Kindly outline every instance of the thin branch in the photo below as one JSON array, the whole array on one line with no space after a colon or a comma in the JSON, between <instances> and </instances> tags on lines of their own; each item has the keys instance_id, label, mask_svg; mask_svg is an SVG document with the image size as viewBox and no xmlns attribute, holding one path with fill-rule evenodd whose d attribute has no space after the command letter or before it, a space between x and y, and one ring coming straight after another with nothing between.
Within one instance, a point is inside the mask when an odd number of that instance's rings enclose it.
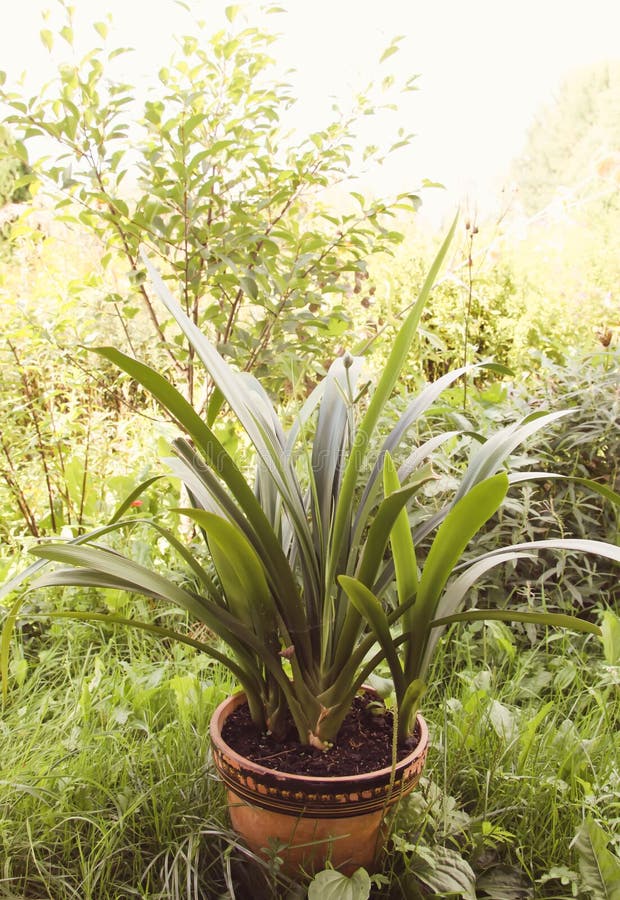
<instances>
[{"instance_id":1,"label":"thin branch","mask_svg":"<svg viewBox=\"0 0 620 900\"><path fill-rule=\"evenodd\" d=\"M18 505L22 515L32 536L39 537L40 533L34 514L31 510L25 495L18 482L16 470L8 449L4 440L0 434L1 446L8 463L10 471L2 469L2 476L6 482L14 496Z\"/></svg>"},{"instance_id":2,"label":"thin branch","mask_svg":"<svg viewBox=\"0 0 620 900\"><path fill-rule=\"evenodd\" d=\"M54 509L52 481L45 451L45 445L43 438L34 398L23 366L18 355L15 347L9 338L6 338L7 343L16 362L20 376L25 395L28 402L28 408L35 430L37 438L37 450L41 461L47 488L48 498L48 503L53 531L56 531L56 518Z\"/></svg>"}]
</instances>

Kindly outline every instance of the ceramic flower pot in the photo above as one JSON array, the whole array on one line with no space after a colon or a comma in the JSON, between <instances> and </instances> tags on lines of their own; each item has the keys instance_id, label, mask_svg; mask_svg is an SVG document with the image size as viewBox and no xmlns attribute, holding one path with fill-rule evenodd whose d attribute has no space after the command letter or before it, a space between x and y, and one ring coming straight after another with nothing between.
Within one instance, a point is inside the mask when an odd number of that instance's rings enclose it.
<instances>
[{"instance_id":1,"label":"ceramic flower pot","mask_svg":"<svg viewBox=\"0 0 620 900\"><path fill-rule=\"evenodd\" d=\"M390 807L414 788L418 782L427 755L428 731L422 716L417 717L420 739L414 750L398 763L394 773L391 767L359 775L320 778L277 771L248 760L229 747L222 739L222 729L227 718L246 698L240 693L224 701L216 710L211 720L210 733L216 769L226 786L230 817L233 827L253 851L264 856L266 848L274 841L287 848L280 852L286 872L295 873L300 867L309 872L323 868L326 860L343 873L350 874L361 866L372 872L386 838L385 817Z\"/></svg>"}]
</instances>

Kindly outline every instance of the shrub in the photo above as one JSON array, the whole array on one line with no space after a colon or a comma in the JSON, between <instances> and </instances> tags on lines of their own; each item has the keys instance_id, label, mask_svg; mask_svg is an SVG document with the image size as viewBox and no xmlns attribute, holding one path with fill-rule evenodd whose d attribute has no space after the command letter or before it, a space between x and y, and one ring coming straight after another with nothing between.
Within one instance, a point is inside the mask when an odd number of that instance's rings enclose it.
<instances>
[{"instance_id":1,"label":"shrub","mask_svg":"<svg viewBox=\"0 0 620 900\"><path fill-rule=\"evenodd\" d=\"M351 113L338 112L323 129L302 137L288 135L286 118L294 102L289 87L276 76L269 50L274 37L255 28L236 26L236 7L228 7L230 27L210 36L201 23L179 41L179 53L159 73L159 83L137 111L135 86L114 78L115 58L123 51L107 47L91 49L77 64L60 64L54 90L29 99L4 91L1 96L14 111L10 121L27 146L35 136L47 136L58 153L34 164L34 170L57 199L57 209L97 235L106 249L102 260L122 275L107 296L129 319L141 314L149 328L148 346L164 353L170 371L192 400L197 394L192 347L169 336L168 323L152 299L139 258L139 246L143 242L169 278L183 282L182 300L186 313L240 369L253 370L274 389L305 390L304 377L321 370L351 323L343 296L365 273L368 254L392 247L402 236L391 224L398 209L414 209L418 198L408 193L388 202L350 194L347 212L333 211L325 193L352 176L353 140L359 122L383 104L361 95ZM72 7L63 7L68 20L59 33L73 47ZM105 38L108 25L97 21L94 28ZM46 28L43 39L52 49L54 36ZM398 145L406 144L410 137L400 133Z\"/></svg>"},{"instance_id":2,"label":"shrub","mask_svg":"<svg viewBox=\"0 0 620 900\"><path fill-rule=\"evenodd\" d=\"M15 153L15 145L8 130L0 125L0 207L8 203L18 203L27 201L31 195L27 184L17 184L20 178L29 174L29 166Z\"/></svg>"}]
</instances>

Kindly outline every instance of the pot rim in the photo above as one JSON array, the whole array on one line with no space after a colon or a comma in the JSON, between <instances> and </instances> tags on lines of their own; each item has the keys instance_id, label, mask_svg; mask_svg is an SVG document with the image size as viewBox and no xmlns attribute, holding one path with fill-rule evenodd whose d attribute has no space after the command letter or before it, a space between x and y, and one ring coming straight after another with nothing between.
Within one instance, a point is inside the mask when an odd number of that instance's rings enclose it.
<instances>
[{"instance_id":1,"label":"pot rim","mask_svg":"<svg viewBox=\"0 0 620 900\"><path fill-rule=\"evenodd\" d=\"M223 740L221 733L226 718L245 701L245 693L242 691L228 697L218 705L212 716L210 724L210 736L213 746L223 755L242 764L246 771L250 771L259 776L269 776L276 779L285 778L294 780L302 785L314 785L318 782L329 784L358 785L384 777L389 778L392 772L398 772L409 767L421 756L426 754L429 738L427 725L420 713L416 713L416 722L420 732L420 738L412 751L396 763L395 768L391 765L359 774L335 776L302 775L264 766L249 759L236 751Z\"/></svg>"}]
</instances>

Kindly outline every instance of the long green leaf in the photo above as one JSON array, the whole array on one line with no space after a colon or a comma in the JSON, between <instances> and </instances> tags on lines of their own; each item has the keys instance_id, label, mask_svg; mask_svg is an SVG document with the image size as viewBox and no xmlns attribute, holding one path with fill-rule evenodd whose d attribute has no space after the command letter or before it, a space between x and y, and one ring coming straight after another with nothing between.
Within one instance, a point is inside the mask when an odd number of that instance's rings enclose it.
<instances>
[{"instance_id":1,"label":"long green leaf","mask_svg":"<svg viewBox=\"0 0 620 900\"><path fill-rule=\"evenodd\" d=\"M259 554L263 556L263 546L251 524L231 495L200 455L196 453L185 439L180 438L173 441L172 446L177 458L165 458L164 461L186 486L190 494L203 508L224 515L242 531Z\"/></svg>"},{"instance_id":2,"label":"long green leaf","mask_svg":"<svg viewBox=\"0 0 620 900\"><path fill-rule=\"evenodd\" d=\"M419 483L396 490L384 498L379 507L370 527L358 568L355 576L366 586L371 587L376 579L378 570L382 560L396 521L402 512L406 518L406 504L416 492L424 481L429 480L422 475Z\"/></svg>"},{"instance_id":3,"label":"long green leaf","mask_svg":"<svg viewBox=\"0 0 620 900\"><path fill-rule=\"evenodd\" d=\"M236 656L244 662L244 667L258 674L258 667L264 665L289 697L291 694L290 685L281 665L280 659L274 655L272 649L259 639L256 633L228 611L203 597L191 594L196 612L190 611L231 647ZM54 586L88 586L119 589L149 596L159 599L172 599L168 594L162 595L157 588L141 582L138 578L129 580L100 568L72 568L66 569L58 569L37 580L30 588ZM248 649L255 654L256 659L252 661ZM124 562L132 562L125 559L121 557ZM182 608L186 607L179 602Z\"/></svg>"},{"instance_id":4,"label":"long green leaf","mask_svg":"<svg viewBox=\"0 0 620 900\"><path fill-rule=\"evenodd\" d=\"M136 562L111 551L87 546L76 546L61 544L48 544L32 549L34 554L45 559L88 569L116 578L126 584L134 585L137 592L146 592L151 596L167 600L186 610L199 619L204 611L204 605L192 595L167 578ZM43 586L46 576L33 584L33 588Z\"/></svg>"},{"instance_id":5,"label":"long green leaf","mask_svg":"<svg viewBox=\"0 0 620 900\"><path fill-rule=\"evenodd\" d=\"M620 495L608 486L587 478L543 471L541 472L523 472L511 473L510 478L511 484L517 484L525 481L538 480L562 480L581 485L598 494L615 505L620 507Z\"/></svg>"},{"instance_id":6,"label":"long green leaf","mask_svg":"<svg viewBox=\"0 0 620 900\"><path fill-rule=\"evenodd\" d=\"M27 581L48 564L46 560L41 559L31 564L21 571L12 577L0 587L0 601L17 590Z\"/></svg>"},{"instance_id":7,"label":"long green leaf","mask_svg":"<svg viewBox=\"0 0 620 900\"><path fill-rule=\"evenodd\" d=\"M152 528L159 533L178 554L184 561L197 578L202 587L212 599L218 600L218 591L209 575L200 564L195 554L167 528L159 524L156 520L140 520L147 527Z\"/></svg>"},{"instance_id":8,"label":"long green leaf","mask_svg":"<svg viewBox=\"0 0 620 900\"><path fill-rule=\"evenodd\" d=\"M25 601L27 595L22 595L16 599L11 608L8 612L4 621L0 641L0 676L2 680L2 692L3 700L6 700L8 691L8 680L9 668L10 646L14 631L15 623L22 605Z\"/></svg>"},{"instance_id":9,"label":"long green leaf","mask_svg":"<svg viewBox=\"0 0 620 900\"><path fill-rule=\"evenodd\" d=\"M238 679L244 690L248 687L255 692L260 689L254 678L255 673L249 673L235 662L231 657L223 653L213 646L171 629L151 623L114 614L79 611L51 611L45 614L45 618L56 619L74 619L79 621L100 623L106 626L113 626L128 627L143 631L165 640L172 640L184 644L204 653L222 664Z\"/></svg>"},{"instance_id":10,"label":"long green leaf","mask_svg":"<svg viewBox=\"0 0 620 900\"><path fill-rule=\"evenodd\" d=\"M208 463L226 483L239 504L261 535L269 525L244 477L228 453L212 431L179 392L163 377L150 367L111 347L95 347L95 352L112 362L148 390L149 392L174 419L180 429L190 436L204 455Z\"/></svg>"},{"instance_id":11,"label":"long green leaf","mask_svg":"<svg viewBox=\"0 0 620 900\"><path fill-rule=\"evenodd\" d=\"M344 473L332 531L333 536L328 569L328 583L331 583L342 555L347 532L350 526L351 512L355 491L358 485L359 473L373 433L380 416L390 396L403 367L423 309L427 301L440 268L446 256L456 228L456 217L432 265L416 302L399 329L381 376L370 401L367 411L358 429Z\"/></svg>"},{"instance_id":12,"label":"long green leaf","mask_svg":"<svg viewBox=\"0 0 620 900\"><path fill-rule=\"evenodd\" d=\"M223 609L201 597L198 619L203 622L229 646L246 672L258 674L259 667L248 648L259 654L266 653L265 648L259 644L252 632L247 630L224 609ZM55 569L40 578L31 585L31 591L40 588L73 586L120 590L130 594L137 593L158 600L162 599L161 594L135 581L131 581L91 568L81 567ZM257 646L251 646L254 639Z\"/></svg>"},{"instance_id":13,"label":"long green leaf","mask_svg":"<svg viewBox=\"0 0 620 900\"><path fill-rule=\"evenodd\" d=\"M447 625L458 622L488 621L486 620L530 623L562 628L582 633L591 633L600 637L602 633L600 627L586 620L565 614L503 610L483 610L473 609L459 613L435 619L430 623L433 628Z\"/></svg>"},{"instance_id":14,"label":"long green leaf","mask_svg":"<svg viewBox=\"0 0 620 900\"><path fill-rule=\"evenodd\" d=\"M270 524L243 475L218 439L179 392L164 378L148 366L129 357L114 348L97 348L97 352L125 371L146 388L173 418L182 430L192 438L209 464L225 482L254 529L257 541L262 548L261 556L268 570L270 578L280 596L289 597L288 613L291 626L298 636L297 641L298 651L301 657L311 659L308 637L304 638L305 620L303 608L298 597L296 583L281 546Z\"/></svg>"},{"instance_id":15,"label":"long green leaf","mask_svg":"<svg viewBox=\"0 0 620 900\"><path fill-rule=\"evenodd\" d=\"M611 610L604 610L602 616L603 620L601 629L602 633L602 641L605 660L609 666L620 666L620 617Z\"/></svg>"},{"instance_id":16,"label":"long green leaf","mask_svg":"<svg viewBox=\"0 0 620 900\"><path fill-rule=\"evenodd\" d=\"M249 542L237 528L221 517L203 510L193 509L177 509L176 512L193 520L206 532L212 558L220 579L230 611L258 634L262 640L273 639L276 626L276 610L261 561Z\"/></svg>"},{"instance_id":17,"label":"long green leaf","mask_svg":"<svg viewBox=\"0 0 620 900\"><path fill-rule=\"evenodd\" d=\"M39 559L11 578L0 587L0 601L10 595L28 581L39 571L49 565L49 560ZM93 540L106 534L127 526L134 526L142 524L146 521L151 521L143 518L132 518L128 520L122 520L105 525L72 539L68 543L74 545L80 545Z\"/></svg>"},{"instance_id":18,"label":"long green leaf","mask_svg":"<svg viewBox=\"0 0 620 900\"><path fill-rule=\"evenodd\" d=\"M391 635L387 617L379 601L369 589L357 579L342 574L338 580L348 598L360 615L367 621L375 635L376 639L383 651L393 679L397 698L400 703L406 688L402 667Z\"/></svg>"},{"instance_id":19,"label":"long green leaf","mask_svg":"<svg viewBox=\"0 0 620 900\"><path fill-rule=\"evenodd\" d=\"M399 705L399 740L403 740L412 732L414 725L414 718L418 710L421 699L426 692L427 687L422 680L416 678L408 684L403 697Z\"/></svg>"},{"instance_id":20,"label":"long green leaf","mask_svg":"<svg viewBox=\"0 0 620 900\"><path fill-rule=\"evenodd\" d=\"M495 513L505 497L508 487L508 479L505 473L500 473L476 485L454 505L440 526L427 556L419 583L417 600L411 612L411 672L418 671L429 635L430 627L442 591L464 549L472 538Z\"/></svg>"},{"instance_id":21,"label":"long green leaf","mask_svg":"<svg viewBox=\"0 0 620 900\"><path fill-rule=\"evenodd\" d=\"M545 414L539 414L527 417L519 423L514 423L493 434L472 456L466 471L455 496L455 502L465 495L473 486L490 477L500 468L508 455L527 439L537 432L556 421L570 414L570 410L563 410Z\"/></svg>"},{"instance_id":22,"label":"long green leaf","mask_svg":"<svg viewBox=\"0 0 620 900\"><path fill-rule=\"evenodd\" d=\"M526 763L534 742L536 734L540 725L549 714L556 706L555 701L550 701L535 712L534 717L528 717L528 720L520 736L520 742L521 746L517 766L517 773L520 775L527 775L525 768Z\"/></svg>"},{"instance_id":23,"label":"long green leaf","mask_svg":"<svg viewBox=\"0 0 620 900\"><path fill-rule=\"evenodd\" d=\"M382 469L384 458L387 453L393 455L407 431L419 418L439 397L442 393L462 375L471 371L485 366L485 364L477 364L458 368L447 373L424 388L409 405L383 443L363 492L359 507L355 529L358 534L358 522L361 517L364 526L364 519L367 514L368 499L372 497L378 477ZM441 441L445 440L445 436L439 435ZM399 473L399 477L404 481L405 477Z\"/></svg>"},{"instance_id":24,"label":"long green leaf","mask_svg":"<svg viewBox=\"0 0 620 900\"><path fill-rule=\"evenodd\" d=\"M523 472L513 472L508 474L510 486L525 482L538 481L565 480L573 483L580 484L605 498L615 505L620 505L620 495L608 487L590 479L563 475L551 472L539 471L527 471ZM414 539L420 543L445 518L450 508L448 504L445 508L432 516L414 530ZM400 470L398 475L402 478Z\"/></svg>"},{"instance_id":25,"label":"long green leaf","mask_svg":"<svg viewBox=\"0 0 620 900\"><path fill-rule=\"evenodd\" d=\"M338 487L337 481L349 438L349 426L354 394L362 363L360 358L350 358L350 364L340 357L331 365L326 378L326 387L321 401L312 448L312 469L315 487L316 508L315 515L320 530L322 547L326 547L325 537L328 533L333 514L333 509Z\"/></svg>"},{"instance_id":26,"label":"long green leaf","mask_svg":"<svg viewBox=\"0 0 620 900\"><path fill-rule=\"evenodd\" d=\"M174 318L213 380L224 396L229 406L252 442L259 456L276 483L293 521L305 565L318 584L319 577L312 550L312 542L308 523L303 504L303 495L293 468L285 452L285 439L273 407L261 386L253 377L246 374L242 376L231 368L184 311L172 295L159 273L143 251L141 256L160 300Z\"/></svg>"},{"instance_id":27,"label":"long green leaf","mask_svg":"<svg viewBox=\"0 0 620 900\"><path fill-rule=\"evenodd\" d=\"M460 609L464 602L468 592L475 582L495 566L508 562L513 562L523 558L533 558L534 553L516 552L509 548L505 551L499 552L494 556L480 559L468 565L463 574L450 582L440 599L435 614L438 619L454 614ZM433 632L429 635L422 660L419 663L419 669L416 674L424 677L442 633L443 629L435 626Z\"/></svg>"},{"instance_id":28,"label":"long green leaf","mask_svg":"<svg viewBox=\"0 0 620 900\"><path fill-rule=\"evenodd\" d=\"M620 564L620 547L603 541L573 538L557 538L526 542L512 545L506 548L499 548L482 555L457 567L455 571L466 567L476 562L510 552L529 552L544 549L574 552L588 553L609 559Z\"/></svg>"},{"instance_id":29,"label":"long green leaf","mask_svg":"<svg viewBox=\"0 0 620 900\"><path fill-rule=\"evenodd\" d=\"M78 546L110 533L126 527L134 528L138 526L148 525L157 529L186 560L205 586L209 587L210 583L207 575L194 558L169 531L151 520L142 518L132 518L128 520L117 520L113 516L113 522L71 540L68 544ZM27 592L16 600L4 621L0 641L0 673L3 683L3 692L6 692L10 648L16 617L27 596ZM0 587L0 599L12 593L49 565L50 559L41 558L16 575Z\"/></svg>"},{"instance_id":30,"label":"long green leaf","mask_svg":"<svg viewBox=\"0 0 620 900\"><path fill-rule=\"evenodd\" d=\"M434 451L443 444L462 434L463 433L455 429L436 435L415 448L399 467L397 472L399 480L401 484L405 483L415 469L419 467L424 460L433 458Z\"/></svg>"},{"instance_id":31,"label":"long green leaf","mask_svg":"<svg viewBox=\"0 0 620 900\"><path fill-rule=\"evenodd\" d=\"M403 508L396 518L390 534L390 540L396 576L397 593L400 605L404 603L417 593L418 585L417 560L407 513ZM384 460L383 478L384 482L384 492L386 496L399 491L401 487L397 472L390 454L386 453Z\"/></svg>"},{"instance_id":32,"label":"long green leaf","mask_svg":"<svg viewBox=\"0 0 620 900\"><path fill-rule=\"evenodd\" d=\"M355 576L362 583L370 588L374 584L395 522L409 499L430 476L426 472L420 471L416 483L393 493L384 499L380 505L370 527ZM341 626L333 625L329 617L325 617L324 626L324 647L333 646L333 656L332 669L337 670L344 665L359 635L360 619L356 607L348 605ZM332 643L327 640L330 634Z\"/></svg>"},{"instance_id":33,"label":"long green leaf","mask_svg":"<svg viewBox=\"0 0 620 900\"><path fill-rule=\"evenodd\" d=\"M328 378L323 378L313 389L297 413L287 436L286 445L286 454L290 456L301 431L302 431L318 407L324 395L328 382Z\"/></svg>"},{"instance_id":34,"label":"long green leaf","mask_svg":"<svg viewBox=\"0 0 620 900\"><path fill-rule=\"evenodd\" d=\"M605 542L577 539L550 539L542 541L531 541L496 549L457 566L454 570L464 572L449 584L441 599L437 608L434 629L427 642L423 657L419 664L419 674L423 677L429 665L442 629L438 626L440 621L455 613L464 601L468 591L479 578L495 566L525 558L530 558L541 549L559 551L587 553L604 557L616 562L620 562L620 548Z\"/></svg>"},{"instance_id":35,"label":"long green leaf","mask_svg":"<svg viewBox=\"0 0 620 900\"><path fill-rule=\"evenodd\" d=\"M113 524L120 520L123 515L131 506L138 497L154 483L159 480L167 476L158 475L150 478L137 485L118 507L109 521L109 524Z\"/></svg>"},{"instance_id":36,"label":"long green leaf","mask_svg":"<svg viewBox=\"0 0 620 900\"><path fill-rule=\"evenodd\" d=\"M392 552L392 559L396 576L397 594L400 604L405 604L411 597L416 597L418 589L418 575L416 554L407 513L404 509L399 515L393 527L390 537ZM384 470L384 489L386 494L399 489L400 481L389 452L385 457ZM411 643L407 642L403 667L407 681L412 679L414 662L411 658ZM412 615L412 608L403 615L402 627L405 633L411 634L415 624ZM410 717L402 727L408 727ZM409 706L405 712L409 716Z\"/></svg>"},{"instance_id":37,"label":"long green leaf","mask_svg":"<svg viewBox=\"0 0 620 900\"><path fill-rule=\"evenodd\" d=\"M508 477L504 472L490 477L474 487L451 509L439 529L432 544L425 562L419 586L418 604L426 613L434 609L440 594L464 549L472 538L489 519L496 513L505 497L508 487Z\"/></svg>"}]
</instances>

